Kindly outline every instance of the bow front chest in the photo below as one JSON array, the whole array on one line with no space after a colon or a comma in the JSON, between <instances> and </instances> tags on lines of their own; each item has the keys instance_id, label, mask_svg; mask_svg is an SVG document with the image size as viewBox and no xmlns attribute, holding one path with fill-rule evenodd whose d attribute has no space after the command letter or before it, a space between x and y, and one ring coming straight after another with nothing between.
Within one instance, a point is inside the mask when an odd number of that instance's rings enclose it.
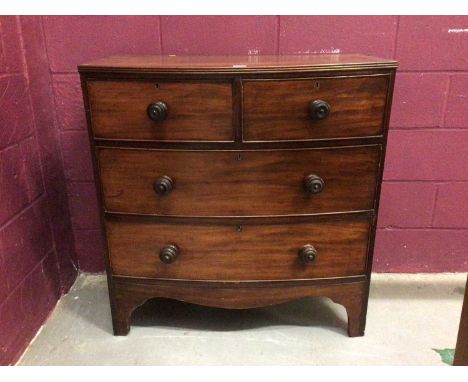
<instances>
[{"instance_id":1,"label":"bow front chest","mask_svg":"<svg viewBox=\"0 0 468 382\"><path fill-rule=\"evenodd\" d=\"M348 314L348 332L351 337L363 335L364 331L380 189L396 62L358 55L308 55L304 56L188 57L168 56L118 56L79 66L83 90L106 246L107 271L114 332L118 335L128 334L132 311L150 298L165 297L208 306L235 309L265 306L308 296L325 296L344 306Z\"/></svg>"}]
</instances>

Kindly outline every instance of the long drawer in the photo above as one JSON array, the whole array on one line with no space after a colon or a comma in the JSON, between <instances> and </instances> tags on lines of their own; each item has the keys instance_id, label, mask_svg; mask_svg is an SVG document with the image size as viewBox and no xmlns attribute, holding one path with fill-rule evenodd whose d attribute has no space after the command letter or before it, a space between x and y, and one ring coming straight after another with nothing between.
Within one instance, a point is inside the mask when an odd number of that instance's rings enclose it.
<instances>
[{"instance_id":1,"label":"long drawer","mask_svg":"<svg viewBox=\"0 0 468 382\"><path fill-rule=\"evenodd\" d=\"M267 215L296 215L369 210L374 208L374 198L381 152L381 145L357 147L264 151L191 151L100 148L98 154L105 210L113 212L175 216L244 216Z\"/></svg>"},{"instance_id":2,"label":"long drawer","mask_svg":"<svg viewBox=\"0 0 468 382\"><path fill-rule=\"evenodd\" d=\"M340 277L363 275L365 271L370 224L366 217L349 217L336 221L304 222L297 223L260 225L256 224L173 224L158 222L139 217L108 217L106 221L107 234L112 271L114 275L137 277L201 280L277 280Z\"/></svg>"}]
</instances>

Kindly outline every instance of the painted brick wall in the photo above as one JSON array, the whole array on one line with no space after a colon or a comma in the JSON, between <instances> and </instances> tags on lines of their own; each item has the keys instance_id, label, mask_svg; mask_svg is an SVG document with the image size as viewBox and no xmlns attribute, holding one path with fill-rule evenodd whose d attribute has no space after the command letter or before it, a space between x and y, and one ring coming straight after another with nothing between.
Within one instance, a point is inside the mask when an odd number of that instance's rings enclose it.
<instances>
[{"instance_id":1,"label":"painted brick wall","mask_svg":"<svg viewBox=\"0 0 468 382\"><path fill-rule=\"evenodd\" d=\"M400 63L397 79L387 159L385 167L374 270L381 272L411 272L468 271L468 17L312 16L174 17L170 16L118 17L0 17L0 198L2 207L0 213L0 365L12 362L21 352L37 330L59 297L73 282L77 268L95 273L104 269L103 255L82 99L76 64L112 54L301 54L327 52L362 53L397 59Z\"/></svg>"},{"instance_id":2,"label":"painted brick wall","mask_svg":"<svg viewBox=\"0 0 468 382\"><path fill-rule=\"evenodd\" d=\"M65 181L54 121L50 116L53 112L53 101L50 75L43 45L40 19L9 17L2 16L0 20L0 212L0 365L7 365L16 360L34 336L55 305L60 295L68 290L75 278L77 271L77 264L70 221Z\"/></svg>"},{"instance_id":3,"label":"painted brick wall","mask_svg":"<svg viewBox=\"0 0 468 382\"><path fill-rule=\"evenodd\" d=\"M301 54L321 52L356 52L397 59L400 63L397 79L382 197L374 270L381 272L413 272L468 271L468 223L468 17L332 16L328 17L310 16L254 16L232 17L202 16L153 16L147 17L43 17L50 69L52 74L68 187L71 199L72 220L80 266L87 271L103 270L102 249L93 187L93 179L85 129L85 123L76 65L89 60L117 53L161 54Z\"/></svg>"}]
</instances>

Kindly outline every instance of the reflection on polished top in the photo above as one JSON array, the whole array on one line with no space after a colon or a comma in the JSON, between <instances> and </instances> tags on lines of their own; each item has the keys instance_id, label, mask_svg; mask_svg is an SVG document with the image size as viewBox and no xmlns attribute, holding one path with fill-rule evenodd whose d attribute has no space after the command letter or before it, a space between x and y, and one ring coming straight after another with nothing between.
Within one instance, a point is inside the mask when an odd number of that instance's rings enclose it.
<instances>
[{"instance_id":1,"label":"reflection on polished top","mask_svg":"<svg viewBox=\"0 0 468 382\"><path fill-rule=\"evenodd\" d=\"M138 71L201 71L212 70L217 71L246 70L250 69L272 71L303 69L309 67L313 70L326 69L360 69L368 67L396 67L398 62L379 58L357 54L313 54L311 55L257 55L235 56L181 56L171 55L167 56L157 55L136 56L130 55L114 56L98 60L79 66L80 71L92 71L96 69L114 71L132 71L138 69Z\"/></svg>"}]
</instances>

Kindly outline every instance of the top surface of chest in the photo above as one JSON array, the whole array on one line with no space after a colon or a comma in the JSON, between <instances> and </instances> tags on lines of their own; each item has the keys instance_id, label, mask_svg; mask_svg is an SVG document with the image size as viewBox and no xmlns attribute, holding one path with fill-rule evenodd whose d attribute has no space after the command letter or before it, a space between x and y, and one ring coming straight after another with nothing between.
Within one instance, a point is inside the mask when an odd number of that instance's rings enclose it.
<instances>
[{"instance_id":1,"label":"top surface of chest","mask_svg":"<svg viewBox=\"0 0 468 382\"><path fill-rule=\"evenodd\" d=\"M97 71L118 72L197 72L225 72L242 73L254 71L258 72L267 71L307 71L360 69L375 68L394 68L398 65L396 61L389 60L357 54L317 54L313 55L292 55L230 56L164 56L158 55L136 56L114 56L79 65L79 72L93 72Z\"/></svg>"}]
</instances>

